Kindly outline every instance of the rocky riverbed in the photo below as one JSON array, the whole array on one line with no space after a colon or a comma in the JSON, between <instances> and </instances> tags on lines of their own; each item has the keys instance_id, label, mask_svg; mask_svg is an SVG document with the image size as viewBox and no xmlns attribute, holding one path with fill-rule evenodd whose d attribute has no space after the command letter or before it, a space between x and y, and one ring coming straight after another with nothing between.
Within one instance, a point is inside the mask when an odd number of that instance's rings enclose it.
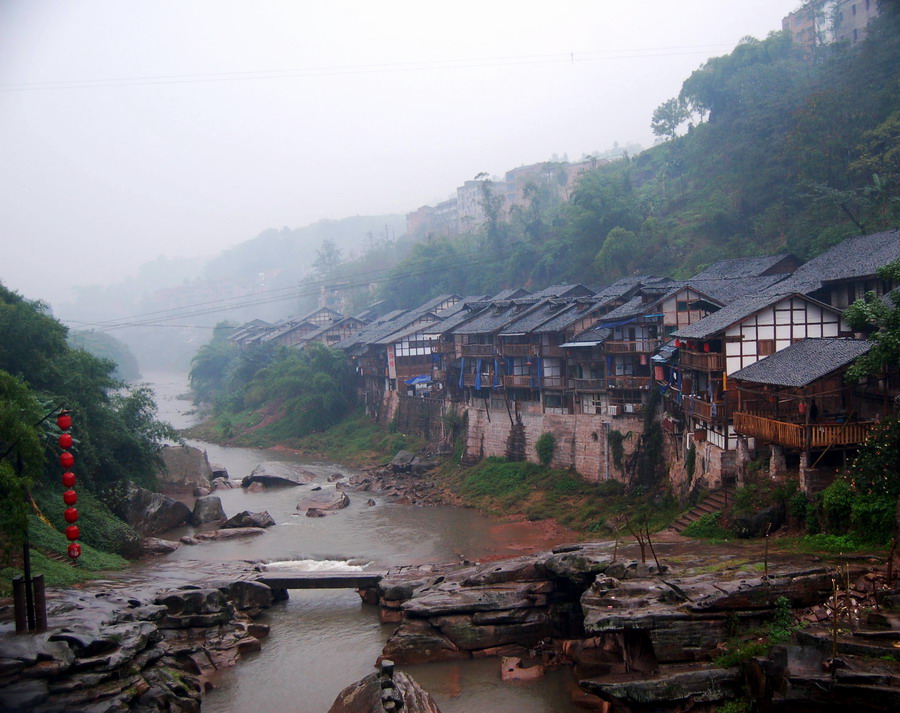
<instances>
[{"instance_id":1,"label":"rocky riverbed","mask_svg":"<svg viewBox=\"0 0 900 713\"><path fill-rule=\"evenodd\" d=\"M631 558L630 547L616 559L609 543L583 543L532 556L453 569L420 568L391 573L378 588L382 620L399 624L382 655L400 664L499 656L505 678L532 678L545 669L569 664L580 682L582 704L608 711L706 711L735 698L753 698L761 711L838 711L853 699L857 711L900 711L900 664L893 655L900 643L900 616L882 611L900 603L900 590L893 590L874 563L857 563L840 567L783 556L762 563L729 546L727 553L697 544L694 554L686 543L658 543L655 547L661 561L648 564ZM737 665L723 667L712 664L739 632L764 631L780 607L789 607L798 637ZM840 617L837 627L829 626L834 612Z\"/></svg>"},{"instance_id":2,"label":"rocky riverbed","mask_svg":"<svg viewBox=\"0 0 900 713\"><path fill-rule=\"evenodd\" d=\"M271 588L252 580L253 568L248 563L212 567L198 562L190 582L151 592L153 588L129 583L94 583L83 589L55 589L48 591L48 630L43 633L14 635L12 621L0 622L0 709L6 713L91 713L199 711L201 696L217 672L233 665L246 653L259 650L269 627L254 620L274 602Z\"/></svg>"}]
</instances>

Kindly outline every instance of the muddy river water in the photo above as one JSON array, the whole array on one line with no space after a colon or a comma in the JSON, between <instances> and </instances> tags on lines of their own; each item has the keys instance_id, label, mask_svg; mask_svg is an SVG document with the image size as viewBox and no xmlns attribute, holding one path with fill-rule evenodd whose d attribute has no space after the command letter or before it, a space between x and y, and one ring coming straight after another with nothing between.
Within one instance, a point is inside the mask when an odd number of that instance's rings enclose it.
<instances>
[{"instance_id":1,"label":"muddy river water","mask_svg":"<svg viewBox=\"0 0 900 713\"><path fill-rule=\"evenodd\" d=\"M319 570L356 568L379 571L393 565L470 560L519 555L528 546L549 546L554 535L540 532L535 523L509 523L465 509L446 507L419 507L394 504L374 493L349 493L350 506L334 515L311 519L295 509L299 494L292 488L249 493L239 488L217 492L229 517L243 510L268 511L277 524L260 536L184 547L166 557L166 570L181 562L187 570L198 560L208 563L236 560L262 560L271 568ZM203 701L204 713L325 713L342 688L372 672L374 663L394 625L380 625L376 608L364 605L353 590L292 591L290 601L274 606L264 618L272 629L260 653L250 655L234 668L222 673ZM443 713L517 713L566 712L580 710L570 702L571 674L566 670L551 673L536 682L501 682L498 659L404 666L435 698ZM223 447L208 443L188 442L206 450L211 463L226 466L231 479L239 480L261 462L278 460L299 463L324 484L332 474L353 475L353 470L335 463L301 457L287 451ZM178 398L188 390L183 376L153 375L146 379L156 391L160 417L180 428L191 424L191 402ZM137 567L152 577L155 565L149 562ZM172 539L192 531L187 528L167 534Z\"/></svg>"}]
</instances>

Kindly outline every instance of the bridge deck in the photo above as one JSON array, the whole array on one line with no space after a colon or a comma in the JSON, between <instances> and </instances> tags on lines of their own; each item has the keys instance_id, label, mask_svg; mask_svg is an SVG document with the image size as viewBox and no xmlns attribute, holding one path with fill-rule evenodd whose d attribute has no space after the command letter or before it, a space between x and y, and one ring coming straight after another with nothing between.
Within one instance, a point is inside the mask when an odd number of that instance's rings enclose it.
<instances>
[{"instance_id":1,"label":"bridge deck","mask_svg":"<svg viewBox=\"0 0 900 713\"><path fill-rule=\"evenodd\" d=\"M381 573L333 572L324 573L320 572L300 572L296 573L264 573L258 576L256 580L269 586L274 589L301 589L364 588L377 586L383 577Z\"/></svg>"}]
</instances>

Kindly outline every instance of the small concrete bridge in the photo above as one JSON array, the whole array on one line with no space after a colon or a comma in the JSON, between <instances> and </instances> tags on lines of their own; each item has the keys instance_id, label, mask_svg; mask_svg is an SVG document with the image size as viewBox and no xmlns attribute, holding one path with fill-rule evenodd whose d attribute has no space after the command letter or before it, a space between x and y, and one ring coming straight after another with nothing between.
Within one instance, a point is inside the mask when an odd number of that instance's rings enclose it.
<instances>
[{"instance_id":1,"label":"small concrete bridge","mask_svg":"<svg viewBox=\"0 0 900 713\"><path fill-rule=\"evenodd\" d=\"M384 576L384 573L342 572L294 572L290 573L262 573L254 579L274 589L331 589L335 588L368 589L377 587Z\"/></svg>"}]
</instances>

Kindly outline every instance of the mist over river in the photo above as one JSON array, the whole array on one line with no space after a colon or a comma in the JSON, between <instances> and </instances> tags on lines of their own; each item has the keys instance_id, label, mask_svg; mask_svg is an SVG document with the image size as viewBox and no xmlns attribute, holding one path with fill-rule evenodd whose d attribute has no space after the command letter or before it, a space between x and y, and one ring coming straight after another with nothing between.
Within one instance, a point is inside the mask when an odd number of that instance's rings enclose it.
<instances>
[{"instance_id":1,"label":"mist over river","mask_svg":"<svg viewBox=\"0 0 900 713\"><path fill-rule=\"evenodd\" d=\"M329 517L309 518L296 510L300 487L248 492L239 488L217 491L228 517L244 510L269 512L277 524L260 536L186 546L165 557L168 570L179 561L189 570L193 561L261 560L273 568L325 569L350 567L378 571L394 565L453 561L522 554L520 540L534 536L535 524L505 522L465 509L446 507L418 507L393 504L376 494L348 492L351 506ZM395 625L380 625L377 608L362 604L354 590L293 590L287 602L273 606L263 620L272 627L260 653L248 655L237 666L221 673L202 703L204 713L325 713L341 689L375 670L374 664ZM515 713L566 712L580 710L571 703L568 691L574 686L570 670L553 671L539 681L502 683L498 658L401 667L434 696L443 713ZM239 481L262 461L291 461L316 474L316 483L325 483L331 474L353 475L354 469L277 450L226 447L190 440L189 444L205 449L211 463L226 467L231 479ZM145 379L156 391L160 418L181 429L193 423L191 401L177 398L189 391L182 375L152 374ZM189 527L167 533L170 540L193 531ZM152 576L155 564L151 561L136 568Z\"/></svg>"}]
</instances>

